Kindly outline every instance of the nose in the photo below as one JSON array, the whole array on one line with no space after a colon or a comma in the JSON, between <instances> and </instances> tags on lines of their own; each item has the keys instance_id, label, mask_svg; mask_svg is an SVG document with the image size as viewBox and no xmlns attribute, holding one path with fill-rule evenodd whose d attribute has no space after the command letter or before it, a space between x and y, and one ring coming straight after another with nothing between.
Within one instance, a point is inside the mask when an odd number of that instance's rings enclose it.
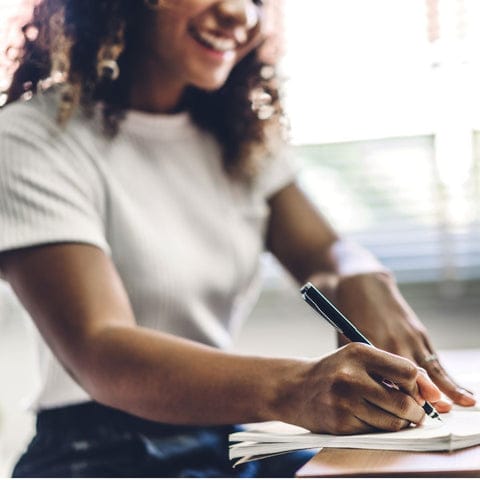
<instances>
[{"instance_id":1,"label":"nose","mask_svg":"<svg viewBox=\"0 0 480 480\"><path fill-rule=\"evenodd\" d=\"M253 4L252 0L223 0L218 3L218 12L224 23L230 27L238 25L243 27L249 30L255 28L259 22L259 13L257 7Z\"/></svg>"}]
</instances>

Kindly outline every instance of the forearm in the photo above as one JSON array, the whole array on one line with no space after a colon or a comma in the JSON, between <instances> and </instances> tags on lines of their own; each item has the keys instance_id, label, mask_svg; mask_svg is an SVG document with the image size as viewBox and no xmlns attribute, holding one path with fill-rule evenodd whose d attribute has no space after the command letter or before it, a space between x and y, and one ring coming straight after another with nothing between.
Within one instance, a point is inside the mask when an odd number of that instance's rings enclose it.
<instances>
[{"instance_id":1,"label":"forearm","mask_svg":"<svg viewBox=\"0 0 480 480\"><path fill-rule=\"evenodd\" d=\"M413 398L416 393L415 381L418 371L410 362L363 345L353 345L316 361L260 358L229 354L171 336L136 327L115 327L101 330L88 352L88 358L83 367L77 370L84 384L96 400L151 420L176 424L209 425L239 423L277 419L302 426L316 432L349 433L371 430L372 426L388 430L401 428L411 422L418 423L425 413ZM366 365L371 372L382 377L392 378L407 389L400 400L388 397L388 393L367 372ZM377 401L379 396L383 396L379 404L389 412L376 423L371 423L378 417L378 408L373 415L363 410L365 405ZM366 423L359 423L357 415L366 415Z\"/></svg>"},{"instance_id":2,"label":"forearm","mask_svg":"<svg viewBox=\"0 0 480 480\"><path fill-rule=\"evenodd\" d=\"M311 281L320 287L326 292L332 291L340 278L370 272L386 271L385 267L369 252L354 242L340 238L336 231L309 200L297 185L291 184L280 191L269 200L271 211L267 233L267 239L266 246L277 258L300 284Z\"/></svg>"},{"instance_id":3,"label":"forearm","mask_svg":"<svg viewBox=\"0 0 480 480\"><path fill-rule=\"evenodd\" d=\"M72 368L81 384L97 401L155 421L180 424L223 424L288 419L287 399L303 380L304 371L309 368L306 362L299 360L265 358L230 354L193 342L138 327L109 327L96 334L95 338L90 340Z\"/></svg>"},{"instance_id":4,"label":"forearm","mask_svg":"<svg viewBox=\"0 0 480 480\"><path fill-rule=\"evenodd\" d=\"M112 263L99 249L90 246L65 244L19 251L4 257L0 264L8 280L34 320L38 329L54 354L75 379L95 400L152 420L188 424L216 424L276 419L288 419L288 405L298 406L299 398L293 401L292 394L300 390L297 384L302 382L302 370L308 362L302 361L248 357L230 354L173 336L139 327L136 322L125 291Z\"/></svg>"}]
</instances>

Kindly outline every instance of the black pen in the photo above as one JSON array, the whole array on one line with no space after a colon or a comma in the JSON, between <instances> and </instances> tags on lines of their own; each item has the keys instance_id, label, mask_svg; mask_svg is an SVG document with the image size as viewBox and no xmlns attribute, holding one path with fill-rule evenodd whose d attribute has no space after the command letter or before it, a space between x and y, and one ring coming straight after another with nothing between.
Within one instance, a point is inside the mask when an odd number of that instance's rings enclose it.
<instances>
[{"instance_id":1,"label":"black pen","mask_svg":"<svg viewBox=\"0 0 480 480\"><path fill-rule=\"evenodd\" d=\"M306 283L300 290L305 301L337 330L352 342L358 342L374 346L373 345L334 305L314 286L310 283ZM442 421L442 419L436 410L430 403L426 401L423 408L428 417Z\"/></svg>"}]
</instances>

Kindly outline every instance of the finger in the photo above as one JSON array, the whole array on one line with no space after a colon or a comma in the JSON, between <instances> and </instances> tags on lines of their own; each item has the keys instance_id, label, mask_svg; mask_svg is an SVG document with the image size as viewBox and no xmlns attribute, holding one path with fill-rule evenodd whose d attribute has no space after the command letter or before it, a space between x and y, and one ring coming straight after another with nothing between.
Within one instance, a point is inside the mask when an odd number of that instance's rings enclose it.
<instances>
[{"instance_id":1,"label":"finger","mask_svg":"<svg viewBox=\"0 0 480 480\"><path fill-rule=\"evenodd\" d=\"M432 403L437 412L441 414L450 412L453 406L452 402L444 399Z\"/></svg>"},{"instance_id":2,"label":"finger","mask_svg":"<svg viewBox=\"0 0 480 480\"><path fill-rule=\"evenodd\" d=\"M438 359L434 361L425 363L425 358L435 354L435 350L429 338L426 334L422 334L422 338L427 349L417 361L420 366L426 369L431 378L440 389L445 394L456 403L465 406L473 406L476 402L473 393L462 387L455 381L451 377L446 371Z\"/></svg>"},{"instance_id":3,"label":"finger","mask_svg":"<svg viewBox=\"0 0 480 480\"><path fill-rule=\"evenodd\" d=\"M453 402L463 406L473 406L476 402L476 401L473 395L465 389L458 385L448 374L438 360L435 360L423 365L423 366L432 380L442 392L446 394Z\"/></svg>"},{"instance_id":4,"label":"finger","mask_svg":"<svg viewBox=\"0 0 480 480\"><path fill-rule=\"evenodd\" d=\"M352 413L352 407L349 408L340 408L334 411L325 419L326 421L318 430L319 432L324 433L326 432L331 434L340 435L347 435L365 433L370 433L376 429L362 420ZM313 431L315 431L315 426L310 428Z\"/></svg>"},{"instance_id":5,"label":"finger","mask_svg":"<svg viewBox=\"0 0 480 480\"><path fill-rule=\"evenodd\" d=\"M421 400L417 384L418 368L413 362L400 356L383 351L375 348L371 348L369 354L365 360L366 369L372 378L377 379L387 379L397 385L399 389L413 397L419 401Z\"/></svg>"},{"instance_id":6,"label":"finger","mask_svg":"<svg viewBox=\"0 0 480 480\"><path fill-rule=\"evenodd\" d=\"M374 386L365 388L364 395L364 399L384 412L383 418L386 419L385 414L389 414L389 417L393 416L406 421L409 423L421 424L426 416L421 404L425 402L419 402L411 396L405 393L400 390L389 387L384 384L375 384Z\"/></svg>"},{"instance_id":7,"label":"finger","mask_svg":"<svg viewBox=\"0 0 480 480\"><path fill-rule=\"evenodd\" d=\"M438 402L441 398L441 392L439 388L433 383L428 374L423 368L419 368L417 376L417 383L421 397L425 400L429 402Z\"/></svg>"},{"instance_id":8,"label":"finger","mask_svg":"<svg viewBox=\"0 0 480 480\"><path fill-rule=\"evenodd\" d=\"M398 431L409 426L411 422L379 407L379 406L370 402L369 400L365 399L361 406L360 405L356 414L357 418L372 428L370 429L386 431Z\"/></svg>"}]
</instances>

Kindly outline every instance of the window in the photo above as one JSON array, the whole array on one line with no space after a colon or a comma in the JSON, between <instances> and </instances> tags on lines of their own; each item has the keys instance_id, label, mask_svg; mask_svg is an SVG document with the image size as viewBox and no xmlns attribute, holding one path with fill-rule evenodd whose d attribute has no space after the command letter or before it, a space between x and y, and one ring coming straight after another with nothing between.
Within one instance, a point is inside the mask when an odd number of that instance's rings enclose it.
<instances>
[{"instance_id":1,"label":"window","mask_svg":"<svg viewBox=\"0 0 480 480\"><path fill-rule=\"evenodd\" d=\"M479 218L480 190L479 176L480 116L480 2L472 0L329 0L285 0L287 53L283 66L286 77L287 110L292 123L292 139L304 168L301 178L302 185L339 231L355 238L368 247L403 281L455 280L480 277Z\"/></svg>"},{"instance_id":2,"label":"window","mask_svg":"<svg viewBox=\"0 0 480 480\"><path fill-rule=\"evenodd\" d=\"M480 48L480 2L475 0L301 0L285 0L286 50L284 69L288 81L286 89L288 109L292 124L293 142L299 144L331 143L354 140L433 133L436 129L439 111L450 108L452 102L465 111L465 105L456 101L460 95L474 101L468 109L476 115L476 123L480 120L479 95L475 95L479 84Z\"/></svg>"}]
</instances>

